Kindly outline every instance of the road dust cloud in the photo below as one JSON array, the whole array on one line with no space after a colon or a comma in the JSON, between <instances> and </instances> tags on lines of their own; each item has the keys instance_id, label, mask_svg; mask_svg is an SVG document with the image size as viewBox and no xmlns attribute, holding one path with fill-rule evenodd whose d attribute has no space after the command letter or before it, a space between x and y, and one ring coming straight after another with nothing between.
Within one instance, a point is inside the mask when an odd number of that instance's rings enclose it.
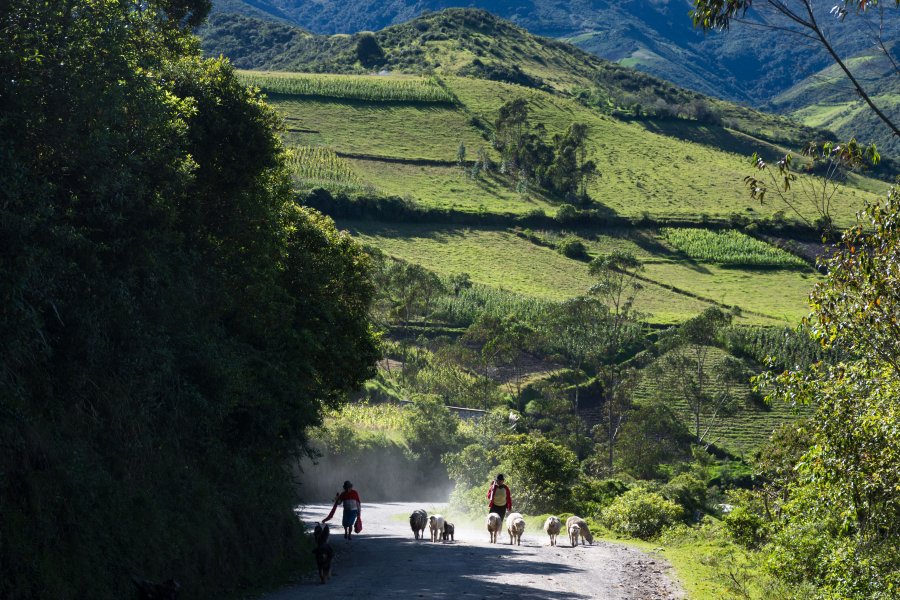
<instances>
[{"instance_id":1,"label":"road dust cloud","mask_svg":"<svg viewBox=\"0 0 900 600\"><path fill-rule=\"evenodd\" d=\"M429 468L412 461L403 454L382 449L372 449L368 451L346 455L326 455L315 459L303 458L294 476L299 483L299 496L303 504L331 503L345 480L350 480L364 502L375 502L426 501L439 502L446 501L453 487L443 468Z\"/></svg>"}]
</instances>

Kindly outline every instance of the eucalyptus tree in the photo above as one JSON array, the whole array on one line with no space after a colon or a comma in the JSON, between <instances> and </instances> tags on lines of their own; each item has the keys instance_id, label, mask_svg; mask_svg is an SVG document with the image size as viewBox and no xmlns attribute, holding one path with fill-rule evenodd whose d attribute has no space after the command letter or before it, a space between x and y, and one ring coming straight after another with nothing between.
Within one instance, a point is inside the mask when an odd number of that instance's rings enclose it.
<instances>
[{"instance_id":1,"label":"eucalyptus tree","mask_svg":"<svg viewBox=\"0 0 900 600\"><path fill-rule=\"evenodd\" d=\"M595 258L590 264L589 270L596 280L590 291L591 295L599 300L607 309L604 325L604 333L596 355L598 376L603 386L604 412L608 467L611 471L614 466L614 449L617 438L630 406L630 394L636 372L620 362L621 358L638 343L642 335L642 330L634 303L642 287L640 276L643 266L637 258L629 252L617 250L612 253Z\"/></svg>"}]
</instances>

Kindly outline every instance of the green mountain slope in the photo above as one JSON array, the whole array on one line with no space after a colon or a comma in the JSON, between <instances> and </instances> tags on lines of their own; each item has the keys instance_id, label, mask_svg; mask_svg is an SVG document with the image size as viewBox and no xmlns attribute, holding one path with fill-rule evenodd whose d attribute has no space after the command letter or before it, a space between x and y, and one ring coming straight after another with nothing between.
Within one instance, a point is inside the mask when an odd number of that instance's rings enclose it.
<instances>
[{"instance_id":1,"label":"green mountain slope","mask_svg":"<svg viewBox=\"0 0 900 600\"><path fill-rule=\"evenodd\" d=\"M818 44L806 43L802 38L756 26L764 19L755 10L750 12L748 24L734 23L729 33L703 35L692 28L688 14L692 4L686 0L662 2L589 0L532 2L508 2L501 0L477 0L466 5L483 8L540 35L565 39L593 54L712 97L747 103L752 106L798 115L805 123L834 125L842 138L848 134L877 141L889 141L878 120L868 112L828 99L826 107L812 99L807 103L798 95L801 104L793 109L783 108L782 95L808 88L808 80L832 65L832 60ZM246 68L290 68L298 62L278 56L280 49L303 54L306 44L277 44L278 49L267 47L254 56L246 39L239 42L232 37L241 15L298 26L320 34L346 34L398 25L419 16L451 7L456 3L443 0L351 0L341 3L324 0L313 3L296 0L216 0L212 27L203 30L207 47L224 53ZM900 19L890 12L880 24L875 13L854 16L841 23L829 15L830 5L816 5L818 20L841 56L852 58L872 51L872 33L881 30L886 41L895 40L900 33ZM510 57L500 71L506 71L506 79L515 74L516 57ZM840 95L844 82L841 77L825 88L833 95ZM888 111L896 108L893 97L882 97ZM842 113L838 119L822 118L821 111ZM895 143L879 144L893 155L898 149ZM247 32L243 35L259 41L260 36ZM309 64L308 55L299 62ZM223 32L226 39L215 39Z\"/></svg>"},{"instance_id":2,"label":"green mountain slope","mask_svg":"<svg viewBox=\"0 0 900 600\"><path fill-rule=\"evenodd\" d=\"M664 115L694 111L698 104L735 129L773 143L800 145L807 140L821 138L827 134L790 121L676 87L668 82L598 58L569 44L533 35L524 29L484 11L467 9L452 9L428 15L373 33L384 55L378 60L363 65L357 52L360 35L319 36L280 24L267 23L251 17L224 14L214 15L202 36L204 50L211 55L224 54L240 68L339 73L369 73L375 70L421 74L462 75L511 83L568 94L583 94L603 109ZM733 139L730 143L745 147L742 141ZM750 153L761 148L742 147Z\"/></svg>"},{"instance_id":3,"label":"green mountain slope","mask_svg":"<svg viewBox=\"0 0 900 600\"><path fill-rule=\"evenodd\" d=\"M724 128L686 121L679 126L705 130L710 141L701 143L673 135L651 122L618 119L586 107L570 97L504 82L446 76L439 83L457 99L454 103L377 101L304 94L271 94L268 99L286 119L285 139L291 148L320 147L334 151L329 163L333 172L352 172L345 184L318 175L311 184L298 175L300 189L325 185L336 195L349 188L352 202L322 199L315 205L338 218L339 224L390 255L421 264L445 277L466 272L478 283L547 300L559 300L586 293L592 283L585 263L554 252L552 246L566 236L577 235L592 256L618 248L636 253L644 264L645 292L639 304L649 322L676 323L711 305L739 308L744 322L765 324L794 323L807 312L805 298L818 276L812 268L727 266L692 258L666 240L652 223L721 227L730 222L756 222L755 229L772 229L782 205L750 201L742 180L750 170L746 156L726 151L711 142L723 139ZM587 187L600 220L567 226L553 219L566 200L540 188L518 189L515 177L498 171L499 155L490 143L491 127L502 103L519 98L527 100L533 126L551 137L577 121L588 126L587 158L595 161L602 175ZM839 223L849 223L855 210L874 195L860 189L845 188L835 214ZM346 80L409 86L410 76L342 76ZM468 168L480 148L493 166L473 177ZM399 213L376 199L391 196L406 198ZM265 73L244 72L245 81L267 81ZM460 142L467 150L464 169L456 164ZM516 225L539 223L535 233L517 229ZM352 197L366 198L368 203L354 208ZM323 81L341 80L341 76L322 76Z\"/></svg>"},{"instance_id":4,"label":"green mountain slope","mask_svg":"<svg viewBox=\"0 0 900 600\"><path fill-rule=\"evenodd\" d=\"M535 1L479 0L463 3L444 0L360 0L307 2L300 0L216 0L214 10L284 20L319 34L351 33L367 30L377 30L402 23L428 12L459 6L485 9L540 35L572 39L583 48L611 61L620 61L683 86L714 96L760 104L831 63L823 50L781 33L735 23L730 34L706 36L692 29L688 15L692 4L687 0L655 1L555 0ZM872 44L866 35L861 35L852 18L841 24L828 15L830 4L818 7L820 21L834 38L836 48L845 56L857 55ZM890 17L885 21L887 40L896 37L897 26Z\"/></svg>"}]
</instances>

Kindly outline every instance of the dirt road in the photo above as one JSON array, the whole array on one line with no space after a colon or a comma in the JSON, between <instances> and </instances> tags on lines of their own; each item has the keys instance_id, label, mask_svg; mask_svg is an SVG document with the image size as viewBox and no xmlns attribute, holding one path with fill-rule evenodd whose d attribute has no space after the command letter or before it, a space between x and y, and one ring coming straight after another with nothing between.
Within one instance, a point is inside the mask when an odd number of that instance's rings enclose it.
<instances>
[{"instance_id":1,"label":"dirt road","mask_svg":"<svg viewBox=\"0 0 900 600\"><path fill-rule=\"evenodd\" d=\"M312 576L303 582L264 596L262 600L309 600L321 598L398 599L436 598L449 600L459 598L483 599L503 597L513 600L546 600L551 598L621 600L627 599L656 600L681 599L684 595L668 576L669 567L662 558L603 541L590 546L568 547L567 536L560 536L560 546L550 547L543 531L526 531L521 546L510 546L505 532L499 544L489 544L486 530L457 528L455 541L433 543L428 540L415 541L407 521L408 515L418 507L431 512L443 506L423 503L366 504L363 508L364 532L349 542L343 539L339 510L333 522L331 541L336 552L332 579L323 586ZM301 515L307 523L314 523L328 513L329 506L318 505L305 508Z\"/></svg>"}]
</instances>

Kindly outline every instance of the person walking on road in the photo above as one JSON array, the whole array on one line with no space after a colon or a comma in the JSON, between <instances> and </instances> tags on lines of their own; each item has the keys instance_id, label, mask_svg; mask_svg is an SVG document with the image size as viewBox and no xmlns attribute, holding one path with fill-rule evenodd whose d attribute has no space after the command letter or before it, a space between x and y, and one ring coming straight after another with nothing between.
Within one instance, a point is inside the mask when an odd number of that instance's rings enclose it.
<instances>
[{"instance_id":1,"label":"person walking on road","mask_svg":"<svg viewBox=\"0 0 900 600\"><path fill-rule=\"evenodd\" d=\"M335 498L334 504L329 514L321 523L326 523L332 518L339 504L343 504L343 513L342 524L344 528L344 535L345 539L350 540L354 531L358 533L362 530L361 509L361 502L358 492L353 487L351 481L345 481L343 485L343 492L337 494Z\"/></svg>"},{"instance_id":2,"label":"person walking on road","mask_svg":"<svg viewBox=\"0 0 900 600\"><path fill-rule=\"evenodd\" d=\"M489 502L489 512L496 513L503 519L508 511L512 511L512 504L510 488L505 483L505 476L500 472L492 482L487 495Z\"/></svg>"}]
</instances>

